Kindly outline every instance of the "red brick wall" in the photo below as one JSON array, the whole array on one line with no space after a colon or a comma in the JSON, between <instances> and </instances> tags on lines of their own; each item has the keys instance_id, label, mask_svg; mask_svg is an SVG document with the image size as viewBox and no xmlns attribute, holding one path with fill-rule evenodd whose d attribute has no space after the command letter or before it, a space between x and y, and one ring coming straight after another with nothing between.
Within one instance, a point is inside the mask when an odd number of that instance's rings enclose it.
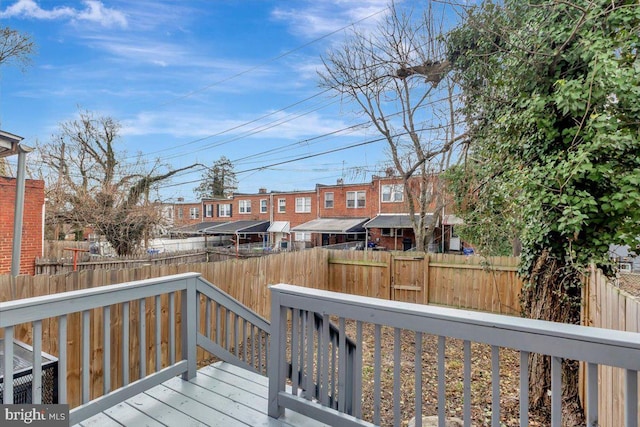
<instances>
[{"instance_id":1,"label":"red brick wall","mask_svg":"<svg viewBox=\"0 0 640 427\"><path fill-rule=\"evenodd\" d=\"M20 274L35 274L35 258L42 256L42 239L44 192L44 182L39 180L26 180L21 250L20 269ZM9 274L11 270L11 260L13 240L14 216L16 189L16 178L0 177L0 274Z\"/></svg>"}]
</instances>

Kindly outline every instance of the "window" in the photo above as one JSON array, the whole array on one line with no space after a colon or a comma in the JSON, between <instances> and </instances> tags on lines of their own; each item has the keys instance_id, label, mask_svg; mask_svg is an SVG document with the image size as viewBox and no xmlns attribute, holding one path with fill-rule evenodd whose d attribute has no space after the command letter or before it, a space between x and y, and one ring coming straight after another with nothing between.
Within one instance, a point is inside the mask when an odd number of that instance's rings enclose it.
<instances>
[{"instance_id":1,"label":"window","mask_svg":"<svg viewBox=\"0 0 640 427\"><path fill-rule=\"evenodd\" d=\"M325 192L324 203L324 207L329 209L334 207L334 193L332 192L327 192L326 194Z\"/></svg>"},{"instance_id":2,"label":"window","mask_svg":"<svg viewBox=\"0 0 640 427\"><path fill-rule=\"evenodd\" d=\"M219 204L218 207L218 216L221 217L231 217L232 204Z\"/></svg>"},{"instance_id":3,"label":"window","mask_svg":"<svg viewBox=\"0 0 640 427\"><path fill-rule=\"evenodd\" d=\"M199 208L195 207L191 207L189 213L190 211L190 219L198 219L200 215L200 211Z\"/></svg>"},{"instance_id":4,"label":"window","mask_svg":"<svg viewBox=\"0 0 640 427\"><path fill-rule=\"evenodd\" d=\"M347 208L365 208L366 193L363 191L347 191Z\"/></svg>"},{"instance_id":5,"label":"window","mask_svg":"<svg viewBox=\"0 0 640 427\"><path fill-rule=\"evenodd\" d=\"M239 203L239 213L242 214L250 214L251 212L251 200L240 200Z\"/></svg>"},{"instance_id":6,"label":"window","mask_svg":"<svg viewBox=\"0 0 640 427\"><path fill-rule=\"evenodd\" d=\"M298 213L310 213L311 211L311 197L301 197L296 199L295 212Z\"/></svg>"},{"instance_id":7,"label":"window","mask_svg":"<svg viewBox=\"0 0 640 427\"><path fill-rule=\"evenodd\" d=\"M295 232L295 236L294 237L295 241L311 241L311 233L299 232Z\"/></svg>"},{"instance_id":8,"label":"window","mask_svg":"<svg viewBox=\"0 0 640 427\"><path fill-rule=\"evenodd\" d=\"M183 218L183 208L178 208L178 218L181 219Z\"/></svg>"},{"instance_id":9,"label":"window","mask_svg":"<svg viewBox=\"0 0 640 427\"><path fill-rule=\"evenodd\" d=\"M403 186L400 184L395 184L391 185L382 185L382 202L403 202Z\"/></svg>"},{"instance_id":10,"label":"window","mask_svg":"<svg viewBox=\"0 0 640 427\"><path fill-rule=\"evenodd\" d=\"M403 236L403 229L381 228L381 236L390 237L395 237L393 236L399 237Z\"/></svg>"},{"instance_id":11,"label":"window","mask_svg":"<svg viewBox=\"0 0 640 427\"><path fill-rule=\"evenodd\" d=\"M286 209L286 199L280 198L282 199L278 199L278 212L281 213L285 213Z\"/></svg>"},{"instance_id":12,"label":"window","mask_svg":"<svg viewBox=\"0 0 640 427\"><path fill-rule=\"evenodd\" d=\"M260 202L260 212L263 213L267 213L267 199L261 199Z\"/></svg>"},{"instance_id":13,"label":"window","mask_svg":"<svg viewBox=\"0 0 640 427\"><path fill-rule=\"evenodd\" d=\"M212 216L213 218L213 205L209 204L207 205L205 205L205 217L211 218Z\"/></svg>"}]
</instances>

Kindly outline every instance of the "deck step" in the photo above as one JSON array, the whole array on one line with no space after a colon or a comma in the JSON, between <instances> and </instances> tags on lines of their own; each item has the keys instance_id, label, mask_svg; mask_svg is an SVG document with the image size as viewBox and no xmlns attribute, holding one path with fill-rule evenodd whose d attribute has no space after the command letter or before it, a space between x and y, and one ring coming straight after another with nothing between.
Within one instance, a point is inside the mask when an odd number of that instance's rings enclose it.
<instances>
[{"instance_id":1,"label":"deck step","mask_svg":"<svg viewBox=\"0 0 640 427\"><path fill-rule=\"evenodd\" d=\"M196 377L187 382L176 376L165 382L104 411L76 425L86 427L100 426L113 427L123 426L130 427L148 426L150 427L171 426L185 427L189 426L230 427L260 426L269 427L294 427L301 426L320 427L325 425L300 414L287 410L279 420L267 416L268 381L266 377L224 362L217 362L199 369Z\"/></svg>"}]
</instances>

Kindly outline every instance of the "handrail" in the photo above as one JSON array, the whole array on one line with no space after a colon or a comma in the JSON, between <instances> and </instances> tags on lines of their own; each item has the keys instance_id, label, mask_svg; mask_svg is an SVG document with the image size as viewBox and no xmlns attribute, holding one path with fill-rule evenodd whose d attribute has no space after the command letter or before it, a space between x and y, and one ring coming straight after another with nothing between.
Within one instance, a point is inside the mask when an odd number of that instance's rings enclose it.
<instances>
[{"instance_id":1,"label":"handrail","mask_svg":"<svg viewBox=\"0 0 640 427\"><path fill-rule=\"evenodd\" d=\"M81 404L70 411L70 422L74 424L177 375L189 379L196 375L196 347L200 347L225 361L267 376L269 360L270 323L229 295L205 280L197 273L184 273L170 276L67 292L0 303L0 329L4 330L5 342L14 342L17 325L32 324L34 348L32 393L35 404L41 401L42 391L38 382L42 368L42 325L48 318L58 321L58 336L50 336L59 342L58 379L59 403L67 403L67 368L68 352L67 345L69 314L80 313L81 321L78 325L82 335L77 343L80 348ZM130 316L136 304L138 310L137 329L139 372L140 378L130 378L129 359L129 345L120 346L122 386L112 389L111 378L110 347L116 342L130 342L130 334L134 329ZM92 377L91 342L96 342L95 334L102 334L103 395L91 400ZM313 325L318 334L327 324L332 342L343 344L348 354L354 354L356 344L347 338L333 325L321 316L316 316ZM13 378L13 346L7 345L4 352L5 378ZM5 402L13 402L13 381L5 381L0 392ZM160 340L161 329L168 333L168 365L164 365ZM122 306L118 319L122 330L120 337L111 327L112 313L118 305ZM155 351L154 372L147 375L147 350ZM147 327L155 330L154 349L147 345ZM180 335L181 345L180 360L175 336L179 318L181 325ZM91 319L96 319L96 309L102 309L102 327L98 328ZM163 325L162 312L168 317L168 332ZM168 297L168 310L162 307L161 299ZM313 396L318 396L320 386L315 383ZM179 293L181 306L175 307ZM147 325L147 318L153 321L154 325ZM296 369L298 382L302 374Z\"/></svg>"},{"instance_id":2,"label":"handrail","mask_svg":"<svg viewBox=\"0 0 640 427\"><path fill-rule=\"evenodd\" d=\"M59 403L67 403L67 328L68 314L81 313L82 338L80 343L82 367L81 373L82 404L70 410L70 423L74 424L177 375L182 375L183 380L193 378L196 374L196 286L196 282L201 279L198 273L186 273L165 277L17 300L0 303L0 326L4 331L4 354L5 378L13 378L13 344L16 325L28 323L33 325L33 349L42 348L42 322L51 318L57 318L59 324L58 341L61 345L58 357L58 387ZM169 294L169 306L175 305L175 292L181 292L182 308L181 325L182 359L175 362L175 311L170 313L170 345L171 363L164 368L160 368L160 350L157 350L156 372L146 376L146 369L141 369L141 377L130 383L129 360L129 345L122 345L122 386L111 391L110 378L110 336L111 306L122 303L122 327L123 341L128 343L130 327L129 320L131 302L138 303L142 309L146 298L156 298L156 317L159 327L160 296ZM103 309L104 358L103 362L104 378L103 396L90 400L90 325L91 309ZM33 403L40 403L42 392L39 386L42 357L38 350L32 353L34 380L32 386ZM3 382L3 403L13 403L13 380ZM142 365L146 346L144 340L140 346L140 359ZM145 336L141 327L142 341Z\"/></svg>"},{"instance_id":3,"label":"handrail","mask_svg":"<svg viewBox=\"0 0 640 427\"><path fill-rule=\"evenodd\" d=\"M422 401L419 397L422 392L422 340L425 335L438 336L437 354L438 374L438 416L441 424L446 417L445 342L450 338L463 340L465 354L463 363L465 375L463 382L465 427L471 424L471 342L491 345L492 394L491 413L492 425L500 426L500 374L499 355L502 348L514 349L520 352L520 407L521 425L528 425L528 356L533 353L550 356L552 369L551 417L552 426L560 426L562 398L561 387L562 359L568 359L586 362L587 385L586 398L589 426L598 424L597 404L598 364L625 369L626 374L625 397L625 426L638 426L638 372L640 368L640 333L610 330L440 307L398 302L279 284L271 287L272 299L272 322L271 353L273 360L269 378L269 415L278 418L286 407L325 423L356 426L380 424L379 405L373 404L374 412L365 414L357 400L355 411L351 414L341 407L336 408L324 400L310 401L299 395L297 390L285 391L287 366L290 357L284 349L284 342L294 341L287 325L292 313L311 313L337 317L340 323L356 322L356 346L362 347L362 327L369 324L376 329L375 359L367 369L373 369L374 385L373 399L379 403L381 396L379 376L390 375L393 386L393 415L395 424L400 424L400 367L403 351L400 347L400 337L404 330L415 336L414 362L416 399L414 410L417 426L422 418ZM363 360L360 352L356 355L354 379L345 377L344 361L338 360L338 384L344 384L337 396L351 393L359 399L362 394ZM334 372L330 365L325 341L320 341L318 353L323 354L318 364L304 367L321 369L317 376L322 379L331 378ZM380 343L381 326L393 328L395 343L393 349L382 349ZM382 372L381 353L393 352L393 372ZM307 356L312 347L299 346L290 353L302 352L301 360ZM304 375L315 375L307 369ZM324 387L333 387L329 381Z\"/></svg>"}]
</instances>

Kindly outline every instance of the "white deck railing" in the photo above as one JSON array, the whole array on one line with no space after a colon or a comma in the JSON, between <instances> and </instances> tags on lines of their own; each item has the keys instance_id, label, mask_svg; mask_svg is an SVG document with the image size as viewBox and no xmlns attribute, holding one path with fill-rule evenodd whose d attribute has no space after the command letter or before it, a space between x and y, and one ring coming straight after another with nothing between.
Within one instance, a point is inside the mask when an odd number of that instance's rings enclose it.
<instances>
[{"instance_id":1,"label":"white deck railing","mask_svg":"<svg viewBox=\"0 0 640 427\"><path fill-rule=\"evenodd\" d=\"M31 324L32 331L33 361L32 403L42 403L42 359L40 350L42 346L42 323L47 319L54 318L58 319L58 335L48 337L59 342L58 367L58 403L68 403L67 372L68 348L67 318L74 313L81 313L81 355L73 355L81 360L81 405L70 410L70 424L75 424L169 379L177 375L188 380L196 375L197 361L196 351L199 346L223 360L247 369L267 374L269 323L249 310L237 301L204 280L196 272L177 275L0 303L0 329L4 334L4 343L13 343L16 327L22 324ZM103 364L102 369L103 395L95 399L90 398L91 384L96 378L92 372L91 324L92 310L102 308ZM138 313L145 313L148 298L153 302L155 325L148 325L155 335L155 340L147 340L146 315L140 315L138 321L140 378L130 378L130 307L138 306ZM3 366L4 366L3 403L14 403L13 376L13 345L4 345ZM111 377L111 343L114 338L125 344L121 346L121 358L122 386L112 390ZM111 337L111 307L122 303L121 337ZM168 326L168 345L169 361L163 367L161 333ZM161 299L168 297L168 325L163 325ZM155 353L154 372L147 374L147 351ZM176 360L178 354L176 342L177 317L180 321L181 359ZM176 298L180 293L180 307L176 307Z\"/></svg>"},{"instance_id":2,"label":"white deck railing","mask_svg":"<svg viewBox=\"0 0 640 427\"><path fill-rule=\"evenodd\" d=\"M401 334L407 331L415 335L414 361L415 395L413 404L416 426L420 426L423 414L423 340L428 334L437 336L437 394L437 410L440 426L444 426L446 411L445 349L449 338L463 340L463 418L465 426L472 425L471 412L472 375L471 343L482 343L491 347L491 385L492 402L488 411L492 426L500 426L500 349L514 349L520 353L520 377L519 392L520 426L528 425L528 362L531 352L551 356L551 410L552 426L560 426L562 406L561 378L563 358L586 363L587 388L585 400L589 427L598 425L598 364L625 369L624 402L626 427L638 427L638 372L640 368L640 334L430 306L396 302L310 289L281 284L272 287L271 368L269 372L269 416L278 417L288 408L331 425L379 425L381 421L381 398L382 353L392 352L393 368L383 374L392 376L393 392L385 394L393 398L393 425L402 425L401 401L401 367L402 363ZM346 324L355 324L355 354L349 357L342 349L335 356L327 328L317 331L308 327L312 318L319 315L328 321L337 319L341 339L345 339ZM373 366L363 364L363 329L372 325L375 344ZM302 372L300 382L294 382L290 392L285 392L287 367L289 363ZM382 348L380 335L383 327L393 328L394 345L392 349ZM366 414L362 406L363 387L373 387L373 410ZM363 385L363 368L367 368L369 378L373 378L373 385ZM314 382L319 384L321 392L317 397L308 392ZM354 408L348 408L345 403L351 400ZM353 364L350 381L348 364Z\"/></svg>"}]
</instances>

